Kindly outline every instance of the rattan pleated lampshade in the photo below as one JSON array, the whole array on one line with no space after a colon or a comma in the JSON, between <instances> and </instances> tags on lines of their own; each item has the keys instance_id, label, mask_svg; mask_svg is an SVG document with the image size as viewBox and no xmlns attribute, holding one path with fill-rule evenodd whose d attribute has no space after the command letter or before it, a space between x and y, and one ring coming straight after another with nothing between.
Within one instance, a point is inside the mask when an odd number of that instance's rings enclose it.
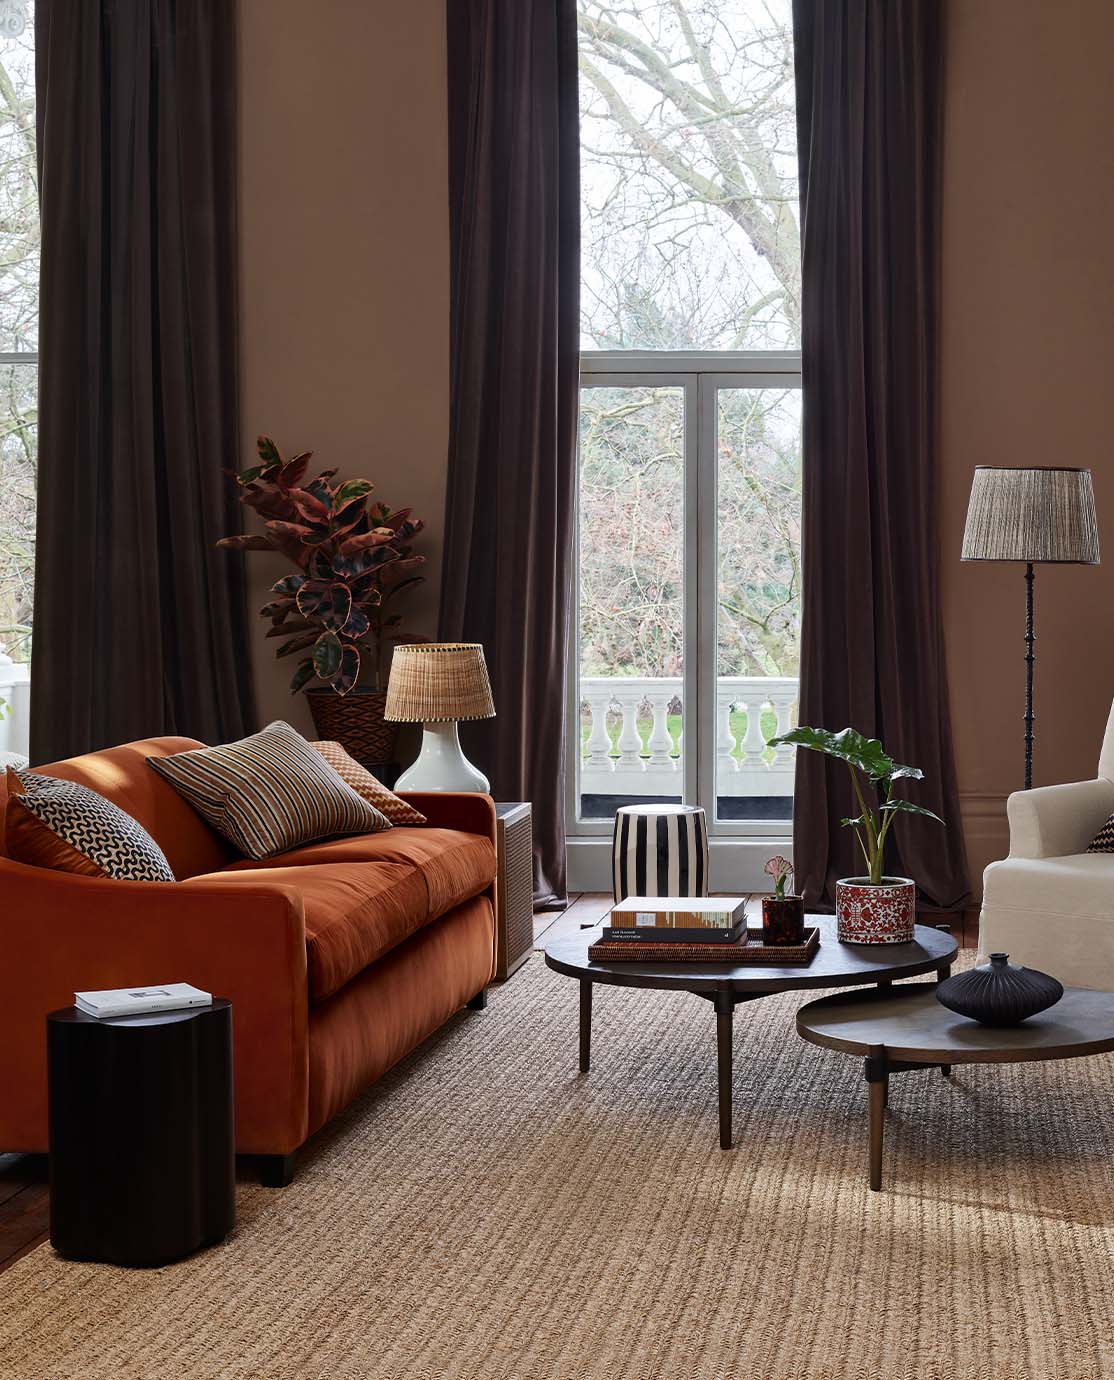
<instances>
[{"instance_id":1,"label":"rattan pleated lampshade","mask_svg":"<svg viewBox=\"0 0 1114 1380\"><path fill-rule=\"evenodd\" d=\"M477 643L401 644L394 651L384 715L390 721L430 723L480 719L494 716L495 712L482 644Z\"/></svg>"},{"instance_id":2,"label":"rattan pleated lampshade","mask_svg":"<svg viewBox=\"0 0 1114 1380\"><path fill-rule=\"evenodd\" d=\"M1099 564L1099 540L1091 474L1088 469L977 467L974 473L961 555L963 560L992 560L1040 563Z\"/></svg>"}]
</instances>

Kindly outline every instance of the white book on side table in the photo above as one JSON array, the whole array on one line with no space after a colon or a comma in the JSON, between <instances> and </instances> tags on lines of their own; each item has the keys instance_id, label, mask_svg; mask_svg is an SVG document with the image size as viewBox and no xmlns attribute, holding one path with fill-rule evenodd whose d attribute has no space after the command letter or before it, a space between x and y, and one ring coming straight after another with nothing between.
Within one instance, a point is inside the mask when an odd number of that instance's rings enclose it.
<instances>
[{"instance_id":1,"label":"white book on side table","mask_svg":"<svg viewBox=\"0 0 1114 1380\"><path fill-rule=\"evenodd\" d=\"M75 1003L79 1010L96 1017L107 1018L212 1005L212 995L187 983L171 983L153 986L79 992L75 993Z\"/></svg>"}]
</instances>

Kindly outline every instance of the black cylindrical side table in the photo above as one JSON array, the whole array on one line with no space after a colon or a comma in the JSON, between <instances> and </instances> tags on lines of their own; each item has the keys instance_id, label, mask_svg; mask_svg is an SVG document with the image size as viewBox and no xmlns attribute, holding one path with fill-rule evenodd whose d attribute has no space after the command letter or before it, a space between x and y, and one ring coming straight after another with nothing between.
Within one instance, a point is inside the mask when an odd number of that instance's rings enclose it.
<instances>
[{"instance_id":1,"label":"black cylindrical side table","mask_svg":"<svg viewBox=\"0 0 1114 1380\"><path fill-rule=\"evenodd\" d=\"M47 1016L49 1091L50 1233L53 1246L63 1257L135 1266L160 1266L222 1239L233 1226L235 1185L230 1001L216 998L211 1006L101 1020L70 1007Z\"/></svg>"}]
</instances>

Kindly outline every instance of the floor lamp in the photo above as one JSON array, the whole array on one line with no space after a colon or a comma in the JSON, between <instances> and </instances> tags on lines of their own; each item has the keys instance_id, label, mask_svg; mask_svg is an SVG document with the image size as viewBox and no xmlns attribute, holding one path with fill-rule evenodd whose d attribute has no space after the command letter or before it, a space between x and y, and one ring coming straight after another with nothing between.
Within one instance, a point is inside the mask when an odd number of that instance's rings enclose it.
<instances>
[{"instance_id":1,"label":"floor lamp","mask_svg":"<svg viewBox=\"0 0 1114 1380\"><path fill-rule=\"evenodd\" d=\"M1092 565L1099 564L1099 542L1091 473L1089 469L977 467L974 474L960 559L1025 562L1026 568L1026 619L1025 790L1032 786L1034 633L1034 563L1068 563Z\"/></svg>"}]
</instances>

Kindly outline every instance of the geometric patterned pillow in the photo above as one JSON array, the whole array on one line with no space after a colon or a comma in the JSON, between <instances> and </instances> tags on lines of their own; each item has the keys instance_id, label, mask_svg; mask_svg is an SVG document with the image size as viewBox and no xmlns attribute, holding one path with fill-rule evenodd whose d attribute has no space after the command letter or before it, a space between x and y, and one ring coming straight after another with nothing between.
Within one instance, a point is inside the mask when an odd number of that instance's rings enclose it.
<instances>
[{"instance_id":1,"label":"geometric patterned pillow","mask_svg":"<svg viewBox=\"0 0 1114 1380\"><path fill-rule=\"evenodd\" d=\"M376 777L348 754L340 743L329 741L313 741L309 745L322 756L344 781L366 800L385 815L393 825L422 825L426 823L426 817L380 782Z\"/></svg>"},{"instance_id":2,"label":"geometric patterned pillow","mask_svg":"<svg viewBox=\"0 0 1114 1380\"><path fill-rule=\"evenodd\" d=\"M1087 848L1087 853L1114 853L1114 815L1111 815Z\"/></svg>"},{"instance_id":3,"label":"geometric patterned pillow","mask_svg":"<svg viewBox=\"0 0 1114 1380\"><path fill-rule=\"evenodd\" d=\"M337 835L376 832L392 827L388 819L352 789L290 725L278 720L260 732L232 744L194 749L161 758L149 757L146 764L171 783L189 804L217 831L253 860L262 860L316 840Z\"/></svg>"},{"instance_id":4,"label":"geometric patterned pillow","mask_svg":"<svg viewBox=\"0 0 1114 1380\"><path fill-rule=\"evenodd\" d=\"M133 817L93 790L76 783L27 771L16 771L9 767L6 772L8 796L5 812L5 846L9 858L28 865L118 880L175 882L174 875L159 845Z\"/></svg>"}]
</instances>

